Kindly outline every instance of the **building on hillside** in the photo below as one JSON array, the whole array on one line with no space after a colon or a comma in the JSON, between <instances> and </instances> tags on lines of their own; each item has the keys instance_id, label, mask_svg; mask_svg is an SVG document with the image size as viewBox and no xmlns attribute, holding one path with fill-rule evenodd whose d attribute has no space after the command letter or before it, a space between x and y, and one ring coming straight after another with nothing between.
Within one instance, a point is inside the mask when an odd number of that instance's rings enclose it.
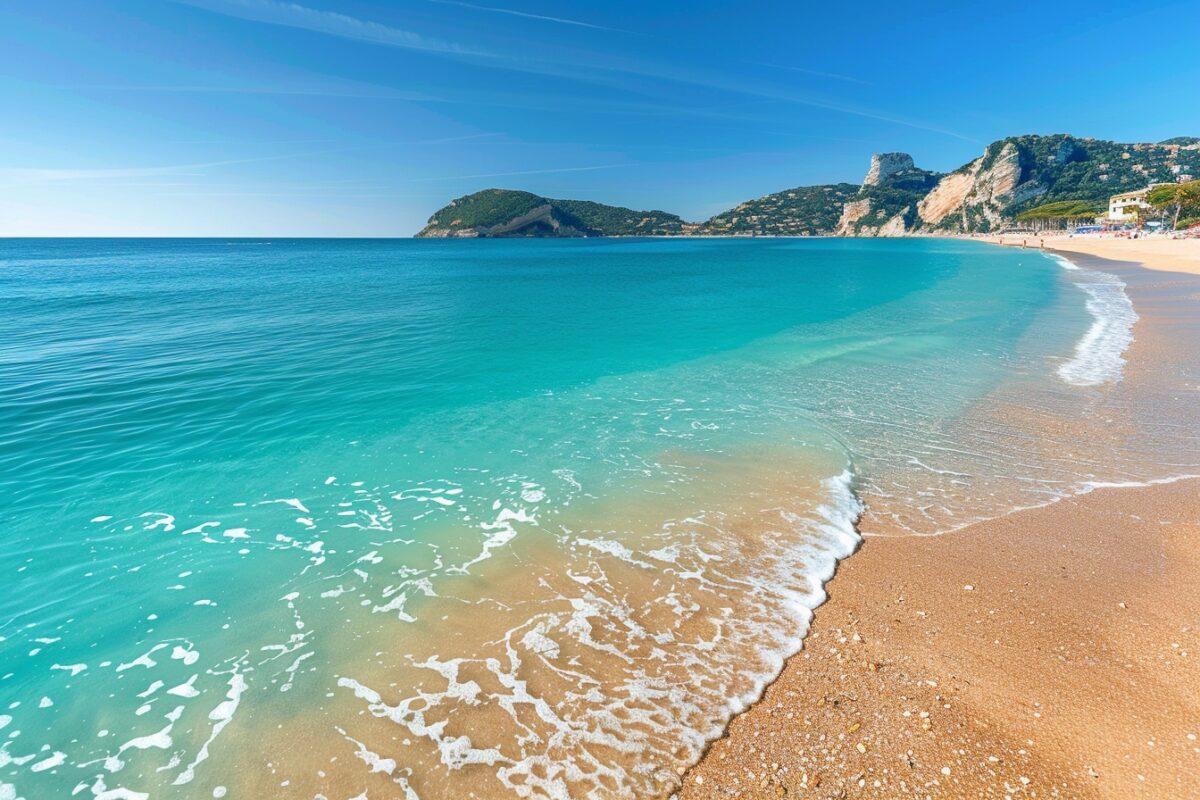
<instances>
[{"instance_id":1,"label":"building on hillside","mask_svg":"<svg viewBox=\"0 0 1200 800\"><path fill-rule=\"evenodd\" d=\"M1133 222L1139 217L1139 212L1151 208L1146 199L1148 192L1155 187L1162 184L1155 183L1137 191L1121 193L1110 197L1107 212L1098 221L1113 223L1124 223Z\"/></svg>"}]
</instances>

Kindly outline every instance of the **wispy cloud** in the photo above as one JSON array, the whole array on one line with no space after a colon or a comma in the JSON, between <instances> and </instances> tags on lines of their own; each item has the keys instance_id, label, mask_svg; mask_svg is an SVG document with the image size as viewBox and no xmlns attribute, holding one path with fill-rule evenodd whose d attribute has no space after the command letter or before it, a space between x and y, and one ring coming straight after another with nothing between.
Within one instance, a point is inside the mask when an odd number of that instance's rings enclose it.
<instances>
[{"instance_id":1,"label":"wispy cloud","mask_svg":"<svg viewBox=\"0 0 1200 800\"><path fill-rule=\"evenodd\" d=\"M480 133L428 139L407 141L405 142L386 142L380 144L387 144L394 145L398 144L407 145L437 144L496 137L505 135L499 132L486 132Z\"/></svg>"},{"instance_id":2,"label":"wispy cloud","mask_svg":"<svg viewBox=\"0 0 1200 800\"><path fill-rule=\"evenodd\" d=\"M536 59L523 56L488 53L372 21L276 0L174 0L182 3L234 17L307 30L372 44L398 47L472 60L486 57L495 66L522 72L547 75L608 85L612 76L624 74L796 104L933 132L967 141L974 139L946 128L875 110L774 89L700 69L676 67L598 53L586 59L577 55L560 58Z\"/></svg>"},{"instance_id":3,"label":"wispy cloud","mask_svg":"<svg viewBox=\"0 0 1200 800\"><path fill-rule=\"evenodd\" d=\"M515 176L592 171L628 167L636 165L629 163L556 168L463 175L430 177L410 179L410 182L423 182L446 181Z\"/></svg>"},{"instance_id":4,"label":"wispy cloud","mask_svg":"<svg viewBox=\"0 0 1200 800\"><path fill-rule=\"evenodd\" d=\"M105 180L161 176L202 175L211 168L303 157L325 153L331 151L320 151L316 153L297 153L162 166L152 167L84 168L0 168L0 181L5 179L19 183L35 183L90 180Z\"/></svg>"},{"instance_id":5,"label":"wispy cloud","mask_svg":"<svg viewBox=\"0 0 1200 800\"><path fill-rule=\"evenodd\" d=\"M423 199L437 196L430 194L368 193L339 193L296 191L252 192L201 192L160 192L155 195L159 197L201 198L306 198L329 199Z\"/></svg>"},{"instance_id":6,"label":"wispy cloud","mask_svg":"<svg viewBox=\"0 0 1200 800\"><path fill-rule=\"evenodd\" d=\"M179 3L234 17L276 25L301 29L376 44L421 51L470 55L488 55L480 52L474 52L458 44L380 23L335 12L312 8L295 3L272 0L174 0Z\"/></svg>"},{"instance_id":7,"label":"wispy cloud","mask_svg":"<svg viewBox=\"0 0 1200 800\"><path fill-rule=\"evenodd\" d=\"M18 184L72 181L108 181L135 178L202 176L210 169L229 166L369 150L373 149L444 144L503 136L501 132L483 132L479 133L423 139L367 142L357 145L296 153L278 154L266 156L148 167L74 168L0 167L0 180ZM270 142L250 142L256 144L270 144Z\"/></svg>"},{"instance_id":8,"label":"wispy cloud","mask_svg":"<svg viewBox=\"0 0 1200 800\"><path fill-rule=\"evenodd\" d=\"M867 86L871 83L861 79L837 73L814 70L809 68L782 65L766 62L758 62L752 61L746 63L754 65L804 74L822 78L831 79L851 83Z\"/></svg>"},{"instance_id":9,"label":"wispy cloud","mask_svg":"<svg viewBox=\"0 0 1200 800\"><path fill-rule=\"evenodd\" d=\"M442 98L430 96L419 92L399 91L387 88L373 87L360 89L333 87L314 87L206 85L73 84L62 88L101 91L161 93L232 94L326 97L390 100L413 102L444 102Z\"/></svg>"},{"instance_id":10,"label":"wispy cloud","mask_svg":"<svg viewBox=\"0 0 1200 800\"><path fill-rule=\"evenodd\" d=\"M434 3L502 14L543 21L592 29L616 32L628 32L619 29L577 20L537 14L507 8L479 5L458 0L428 0Z\"/></svg>"}]
</instances>

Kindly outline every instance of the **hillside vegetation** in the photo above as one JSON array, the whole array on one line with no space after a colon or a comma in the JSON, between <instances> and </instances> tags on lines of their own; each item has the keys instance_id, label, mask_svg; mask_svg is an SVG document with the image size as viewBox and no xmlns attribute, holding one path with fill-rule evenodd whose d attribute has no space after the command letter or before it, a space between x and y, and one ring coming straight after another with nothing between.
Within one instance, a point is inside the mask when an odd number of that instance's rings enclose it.
<instances>
[{"instance_id":1,"label":"hillside vegetation","mask_svg":"<svg viewBox=\"0 0 1200 800\"><path fill-rule=\"evenodd\" d=\"M828 233L836 226L842 207L860 189L857 184L841 183L840 184L799 187L748 201L731 210L715 216L702 225L702 232L709 235L788 235L801 236Z\"/></svg>"},{"instance_id":2,"label":"hillside vegetation","mask_svg":"<svg viewBox=\"0 0 1200 800\"><path fill-rule=\"evenodd\" d=\"M680 217L660 211L640 211L588 201L551 199L523 191L500 189L487 189L455 200L434 214L418 237L619 236L678 235L685 224Z\"/></svg>"},{"instance_id":3,"label":"hillside vegetation","mask_svg":"<svg viewBox=\"0 0 1200 800\"><path fill-rule=\"evenodd\" d=\"M1177 137L1158 143L1122 143L1057 134L1008 137L989 144L978 158L946 174L918 168L907 153L885 153L874 156L864 182L795 187L747 201L702 223L689 223L665 211L640 211L588 201L551 199L525 191L488 189L456 199L435 213L419 237L745 235L817 235L882 236L929 232L991 232L1010 225L1035 208L1038 219L1063 210L1053 204L1071 202L1084 219L1088 208L1102 209L1111 195L1147 187L1154 183L1175 183L1200 176L1200 137Z\"/></svg>"}]
</instances>

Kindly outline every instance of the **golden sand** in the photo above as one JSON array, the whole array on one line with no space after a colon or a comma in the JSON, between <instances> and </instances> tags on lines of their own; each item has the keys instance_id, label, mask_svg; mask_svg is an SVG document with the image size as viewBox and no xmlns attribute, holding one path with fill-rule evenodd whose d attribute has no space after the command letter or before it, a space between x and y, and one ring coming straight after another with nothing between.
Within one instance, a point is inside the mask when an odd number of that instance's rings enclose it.
<instances>
[{"instance_id":1,"label":"golden sand","mask_svg":"<svg viewBox=\"0 0 1200 800\"><path fill-rule=\"evenodd\" d=\"M804 647L754 708L739 718L686 778L681 800L740 797L1127 798L1191 798L1200 780L1200 615L1200 481L1138 489L1110 489L1005 517L941 537L872 539L841 567Z\"/></svg>"},{"instance_id":2,"label":"golden sand","mask_svg":"<svg viewBox=\"0 0 1200 800\"><path fill-rule=\"evenodd\" d=\"M798 797L1031 798L1190 798L1200 794L1200 479L1146 487L1104 489L934 537L870 537L827 587L831 599L817 611L803 651L791 659L759 703L738 718L685 778L679 800ZM1125 379L1144 393L1169 373L1190 370L1200 317L1193 280L1149 275L1135 301L1140 317ZM1160 240L1046 240L1047 249L1088 253L1126 261L1148 258L1156 271L1200 273L1200 243Z\"/></svg>"},{"instance_id":3,"label":"golden sand","mask_svg":"<svg viewBox=\"0 0 1200 800\"><path fill-rule=\"evenodd\" d=\"M1090 236L1072 237L1065 235L1048 235L1044 236L1018 236L984 237L985 241L994 241L1011 246L1020 246L1024 241L1028 247L1038 247L1043 241L1046 248L1065 252L1086 254L1117 261L1136 262L1149 269L1160 271L1181 272L1200 275L1200 239L1170 239L1163 237L1140 238L1136 239L1107 236Z\"/></svg>"}]
</instances>

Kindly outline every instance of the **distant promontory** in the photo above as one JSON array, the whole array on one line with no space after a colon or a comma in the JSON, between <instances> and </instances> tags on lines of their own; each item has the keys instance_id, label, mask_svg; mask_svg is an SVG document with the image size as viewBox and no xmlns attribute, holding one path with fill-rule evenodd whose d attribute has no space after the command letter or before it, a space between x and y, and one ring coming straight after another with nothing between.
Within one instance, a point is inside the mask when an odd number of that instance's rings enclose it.
<instances>
[{"instance_id":1,"label":"distant promontory","mask_svg":"<svg viewBox=\"0 0 1200 800\"><path fill-rule=\"evenodd\" d=\"M1058 134L1010 137L989 144L978 158L946 174L918 168L908 153L876 154L862 184L844 183L793 188L747 201L704 222L689 222L664 211L640 211L588 201L551 199L525 191L488 189L458 198L435 213L418 236L436 238L505 237L838 235L847 236L884 236L920 233L991 232L1011 224L1021 212L1049 203L1074 200L1103 208L1110 196L1154 184L1200 178L1200 137L1177 137L1158 143L1123 143Z\"/></svg>"}]
</instances>

